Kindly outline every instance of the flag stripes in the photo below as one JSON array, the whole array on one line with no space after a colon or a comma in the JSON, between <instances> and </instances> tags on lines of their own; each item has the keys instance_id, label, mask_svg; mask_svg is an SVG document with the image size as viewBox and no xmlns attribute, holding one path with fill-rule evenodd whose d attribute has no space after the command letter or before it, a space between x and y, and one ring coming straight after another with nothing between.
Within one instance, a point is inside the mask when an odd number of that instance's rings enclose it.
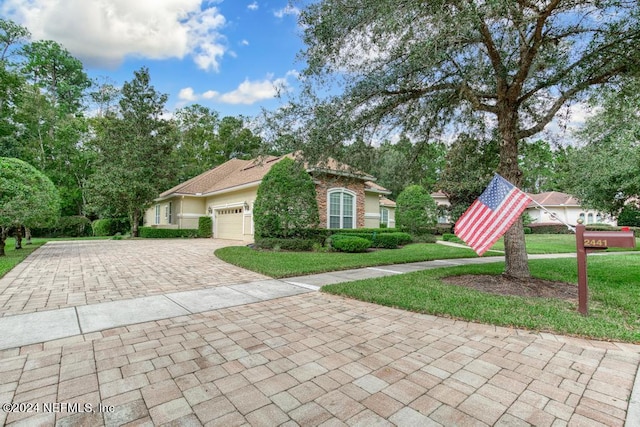
<instances>
[{"instance_id":1,"label":"flag stripes","mask_svg":"<svg viewBox=\"0 0 640 427\"><path fill-rule=\"evenodd\" d=\"M455 224L455 234L464 241L480 255L484 254L506 231L517 219L531 201L530 197L500 176L496 174L481 196L471 205Z\"/></svg>"}]
</instances>

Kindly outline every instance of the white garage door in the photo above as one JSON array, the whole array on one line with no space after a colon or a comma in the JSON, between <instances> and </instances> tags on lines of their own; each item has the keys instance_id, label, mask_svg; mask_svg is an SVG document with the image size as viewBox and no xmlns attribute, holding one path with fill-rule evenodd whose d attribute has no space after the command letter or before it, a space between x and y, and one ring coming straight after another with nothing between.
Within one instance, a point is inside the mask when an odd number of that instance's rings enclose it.
<instances>
[{"instance_id":1,"label":"white garage door","mask_svg":"<svg viewBox=\"0 0 640 427\"><path fill-rule=\"evenodd\" d=\"M241 240L243 239L243 208L229 208L227 209L221 209L216 211L216 224L215 228L216 232L215 238Z\"/></svg>"}]
</instances>

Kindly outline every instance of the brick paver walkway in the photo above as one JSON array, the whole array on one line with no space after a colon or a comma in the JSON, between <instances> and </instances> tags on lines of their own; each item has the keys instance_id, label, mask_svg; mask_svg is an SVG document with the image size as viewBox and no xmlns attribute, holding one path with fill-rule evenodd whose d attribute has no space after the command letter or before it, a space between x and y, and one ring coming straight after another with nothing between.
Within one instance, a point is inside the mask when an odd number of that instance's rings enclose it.
<instances>
[{"instance_id":1,"label":"brick paver walkway","mask_svg":"<svg viewBox=\"0 0 640 427\"><path fill-rule=\"evenodd\" d=\"M318 425L399 426L459 425L622 426L640 357L640 346L602 342L467 323L394 309L319 293L301 295L102 331L44 343L0 351L0 403L14 402L0 414L0 425L138 425L305 426ZM149 242L164 253L183 242ZM145 271L163 271L166 276L176 276L174 271L149 262ZM151 289L180 286L169 277ZM186 256L195 271L204 265ZM55 271L70 269L60 260ZM119 247L116 242L105 242L106 247ZM26 268L21 274L35 278ZM110 273L99 274L105 280Z\"/></svg>"},{"instance_id":2,"label":"brick paver walkway","mask_svg":"<svg viewBox=\"0 0 640 427\"><path fill-rule=\"evenodd\" d=\"M26 260L0 279L0 316L25 313L161 294L233 284L266 279L265 276L232 266L217 259L212 253L218 248L240 243L239 242L208 239L177 239L167 241L149 240L122 241L112 240L63 242L48 243L39 249Z\"/></svg>"}]
</instances>

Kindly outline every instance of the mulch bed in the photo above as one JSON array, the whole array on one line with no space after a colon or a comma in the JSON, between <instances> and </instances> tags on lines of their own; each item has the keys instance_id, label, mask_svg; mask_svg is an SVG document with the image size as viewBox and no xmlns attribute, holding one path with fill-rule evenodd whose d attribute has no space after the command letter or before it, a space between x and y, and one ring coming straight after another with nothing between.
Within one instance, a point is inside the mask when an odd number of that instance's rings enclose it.
<instances>
[{"instance_id":1,"label":"mulch bed","mask_svg":"<svg viewBox=\"0 0 640 427\"><path fill-rule=\"evenodd\" d=\"M523 280L511 278L501 275L462 275L460 276L451 276L442 279L445 283L458 286L462 286L493 294L529 297L554 298L575 301L578 297L578 289L577 285L564 282L552 281L534 278Z\"/></svg>"}]
</instances>

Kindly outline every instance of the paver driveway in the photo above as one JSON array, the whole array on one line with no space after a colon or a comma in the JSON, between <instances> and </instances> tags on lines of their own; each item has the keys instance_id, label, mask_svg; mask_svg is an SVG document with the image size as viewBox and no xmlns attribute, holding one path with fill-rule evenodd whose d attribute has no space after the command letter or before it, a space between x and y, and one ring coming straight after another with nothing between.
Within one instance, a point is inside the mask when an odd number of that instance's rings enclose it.
<instances>
[{"instance_id":1,"label":"paver driveway","mask_svg":"<svg viewBox=\"0 0 640 427\"><path fill-rule=\"evenodd\" d=\"M0 280L0 316L25 313L154 295L262 280L267 277L224 263L212 254L219 247L240 244L232 241L205 239L167 240L99 240L47 243Z\"/></svg>"},{"instance_id":2,"label":"paver driveway","mask_svg":"<svg viewBox=\"0 0 640 427\"><path fill-rule=\"evenodd\" d=\"M601 342L467 323L394 309L315 292L111 329L48 342L0 351L0 403L31 404L13 407L17 412L0 412L0 424L17 425L265 425L292 425L414 425L537 425L550 426L573 425L623 425L640 355L640 346ZM142 245L178 248L183 241L146 242ZM56 271L68 269L60 259ZM22 274L32 278L27 265ZM166 277L166 286L178 286ZM158 271L151 262L147 271ZM186 258L195 267L203 265ZM119 242L105 242L107 248Z\"/></svg>"}]
</instances>

